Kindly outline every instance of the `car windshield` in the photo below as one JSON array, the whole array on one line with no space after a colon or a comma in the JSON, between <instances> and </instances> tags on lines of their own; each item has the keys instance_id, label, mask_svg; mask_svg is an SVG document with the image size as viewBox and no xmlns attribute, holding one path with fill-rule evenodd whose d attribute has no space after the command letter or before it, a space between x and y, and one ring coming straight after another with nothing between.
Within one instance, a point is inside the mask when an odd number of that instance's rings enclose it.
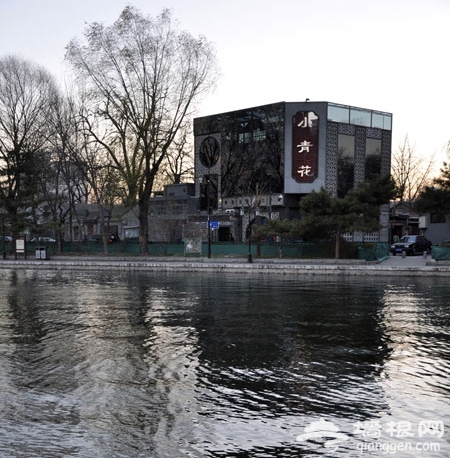
<instances>
[{"instance_id":1,"label":"car windshield","mask_svg":"<svg viewBox=\"0 0 450 458\"><path fill-rule=\"evenodd\" d=\"M401 243L411 243L416 241L416 240L415 236L403 236L400 240Z\"/></svg>"}]
</instances>

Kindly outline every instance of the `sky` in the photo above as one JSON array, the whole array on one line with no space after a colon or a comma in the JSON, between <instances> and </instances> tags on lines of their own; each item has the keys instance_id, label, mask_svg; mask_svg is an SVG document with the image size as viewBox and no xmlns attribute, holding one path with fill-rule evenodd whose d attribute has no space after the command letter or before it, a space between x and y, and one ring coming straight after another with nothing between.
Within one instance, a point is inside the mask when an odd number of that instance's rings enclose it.
<instances>
[{"instance_id":1,"label":"sky","mask_svg":"<svg viewBox=\"0 0 450 458\"><path fill-rule=\"evenodd\" d=\"M170 8L180 27L195 36L202 35L215 46L221 75L216 88L199 106L198 116L208 115L276 102L317 101L326 101L393 113L393 151L398 150L407 136L416 153L427 161L434 155L437 171L447 157L446 150L450 137L450 0L157 0L0 0L0 57L13 54L44 66L61 81L67 68L64 62L65 47L72 38L82 38L86 25L95 22L111 25L129 3L136 7L145 15L156 16L165 8Z\"/></svg>"}]
</instances>

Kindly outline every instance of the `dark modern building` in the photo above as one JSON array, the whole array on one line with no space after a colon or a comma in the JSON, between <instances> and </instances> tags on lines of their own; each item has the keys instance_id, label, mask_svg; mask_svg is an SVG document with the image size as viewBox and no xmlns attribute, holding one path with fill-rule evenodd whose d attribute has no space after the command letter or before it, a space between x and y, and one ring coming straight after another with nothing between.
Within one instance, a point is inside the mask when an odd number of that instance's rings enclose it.
<instances>
[{"instance_id":1,"label":"dark modern building","mask_svg":"<svg viewBox=\"0 0 450 458\"><path fill-rule=\"evenodd\" d=\"M254 213L267 217L295 218L299 216L299 202L302 196L323 187L340 198L360 181L368 180L375 175L390 174L392 117L389 113L326 102L300 102L282 102L194 119L195 157L195 193L200 201L200 210L206 212L209 207L217 219L221 218L222 240L230 236L241 240L246 223ZM371 236L373 240L388 241L389 207L381 209L380 219L384 229Z\"/></svg>"}]
</instances>

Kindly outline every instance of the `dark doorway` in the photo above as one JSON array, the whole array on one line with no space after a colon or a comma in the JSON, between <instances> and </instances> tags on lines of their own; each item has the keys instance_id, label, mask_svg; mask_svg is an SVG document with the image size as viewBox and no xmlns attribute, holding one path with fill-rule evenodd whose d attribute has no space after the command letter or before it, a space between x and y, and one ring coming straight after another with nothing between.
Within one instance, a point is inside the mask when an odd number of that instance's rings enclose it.
<instances>
[{"instance_id":1,"label":"dark doorway","mask_svg":"<svg viewBox=\"0 0 450 458\"><path fill-rule=\"evenodd\" d=\"M218 241L232 241L232 239L230 227L219 227L218 236Z\"/></svg>"}]
</instances>

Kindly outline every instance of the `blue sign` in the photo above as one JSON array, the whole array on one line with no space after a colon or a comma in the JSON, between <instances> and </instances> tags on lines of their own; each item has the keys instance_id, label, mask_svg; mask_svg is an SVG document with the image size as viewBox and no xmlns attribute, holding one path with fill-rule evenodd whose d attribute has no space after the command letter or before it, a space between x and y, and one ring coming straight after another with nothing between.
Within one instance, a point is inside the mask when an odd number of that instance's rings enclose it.
<instances>
[{"instance_id":1,"label":"blue sign","mask_svg":"<svg viewBox=\"0 0 450 458\"><path fill-rule=\"evenodd\" d=\"M213 229L219 229L219 221L210 221L210 228Z\"/></svg>"}]
</instances>

